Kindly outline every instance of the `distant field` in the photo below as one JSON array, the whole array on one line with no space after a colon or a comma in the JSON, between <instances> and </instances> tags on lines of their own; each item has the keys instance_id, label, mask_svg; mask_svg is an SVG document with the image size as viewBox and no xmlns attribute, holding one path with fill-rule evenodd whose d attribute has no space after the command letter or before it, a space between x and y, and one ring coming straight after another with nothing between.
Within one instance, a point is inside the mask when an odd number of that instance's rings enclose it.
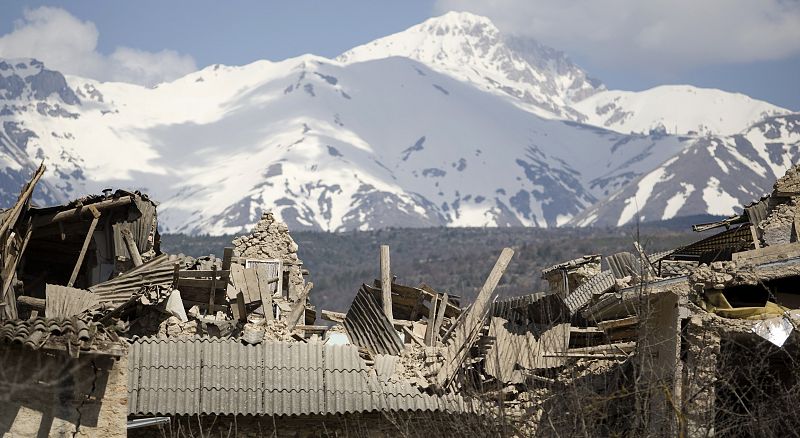
<instances>
[{"instance_id":1,"label":"distant field","mask_svg":"<svg viewBox=\"0 0 800 438\"><path fill-rule=\"evenodd\" d=\"M489 228L449 228L395 229L361 232L330 233L320 232L292 232L300 248L299 255L311 273L310 279L315 285L311 300L318 308L345 311L361 283L368 283L378 276L379 244L390 244L393 274L404 284L417 285L424 282L437 289L459 295L468 301L473 298L485 279L503 247L510 246L517 252L498 288L502 295L519 295L543 289L539 271L547 266L586 254L609 254L621 251L632 251L637 232L635 227L583 229ZM708 217L698 217L643 225L639 227L640 240L648 252L670 249L699 239L703 236L690 230L690 224L715 219ZM162 250L169 253L181 253L197 256L213 254L221 257L223 248L230 245L233 236L204 236L162 235Z\"/></svg>"}]
</instances>

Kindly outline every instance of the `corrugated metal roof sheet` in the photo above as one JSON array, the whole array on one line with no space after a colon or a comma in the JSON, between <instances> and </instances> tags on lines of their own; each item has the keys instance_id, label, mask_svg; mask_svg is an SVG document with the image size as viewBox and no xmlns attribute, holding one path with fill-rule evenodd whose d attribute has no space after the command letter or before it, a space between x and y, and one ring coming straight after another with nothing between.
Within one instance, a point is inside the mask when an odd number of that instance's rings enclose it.
<instances>
[{"instance_id":1,"label":"corrugated metal roof sheet","mask_svg":"<svg viewBox=\"0 0 800 438\"><path fill-rule=\"evenodd\" d=\"M184 260L181 256L162 254L143 264L105 282L89 287L90 291L100 296L101 302L109 302L115 304L121 304L127 301L130 297L144 286L160 285L167 287L171 286L173 282L174 264Z\"/></svg>"},{"instance_id":2,"label":"corrugated metal roof sheet","mask_svg":"<svg viewBox=\"0 0 800 438\"><path fill-rule=\"evenodd\" d=\"M353 300L344 322L345 329L352 343L366 349L375 354L399 354L403 347L402 341L389 320L384 314L379 304L373 295L366 290L366 285L364 285Z\"/></svg>"},{"instance_id":3,"label":"corrugated metal roof sheet","mask_svg":"<svg viewBox=\"0 0 800 438\"><path fill-rule=\"evenodd\" d=\"M674 251L670 258L697 258L707 253L721 253L725 251L735 252L753 248L753 239L748 223L743 225L731 227L730 229L708 237L681 248Z\"/></svg>"},{"instance_id":4,"label":"corrugated metal roof sheet","mask_svg":"<svg viewBox=\"0 0 800 438\"><path fill-rule=\"evenodd\" d=\"M256 345L244 345L233 339L207 338L173 340L144 338L132 344L129 359L129 413L136 415L213 414L276 415L329 414L389 410L410 411L418 410L464 412L468 405L459 397L440 397L423 394L407 384L380 382L376 374L366 367L355 346L330 346L319 344L269 342Z\"/></svg>"},{"instance_id":5,"label":"corrugated metal roof sheet","mask_svg":"<svg viewBox=\"0 0 800 438\"><path fill-rule=\"evenodd\" d=\"M60 285L46 284L46 292L45 315L49 318L66 318L81 314L85 311L99 305L99 297L95 294L84 290Z\"/></svg>"}]
</instances>

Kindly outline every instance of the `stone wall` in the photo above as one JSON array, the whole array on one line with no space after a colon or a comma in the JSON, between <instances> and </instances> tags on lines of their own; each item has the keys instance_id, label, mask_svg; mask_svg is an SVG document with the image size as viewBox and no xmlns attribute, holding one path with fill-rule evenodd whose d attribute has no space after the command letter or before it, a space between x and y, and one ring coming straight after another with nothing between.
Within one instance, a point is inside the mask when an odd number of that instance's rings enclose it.
<instances>
[{"instance_id":1,"label":"stone wall","mask_svg":"<svg viewBox=\"0 0 800 438\"><path fill-rule=\"evenodd\" d=\"M302 263L297 254L298 246L292 238L286 224L276 219L272 212L266 212L249 235L237 237L232 243L237 254L241 257L260 259L278 259L282 261L284 269L288 270L288 282L284 286L288 292L290 299L294 300L304 284L302 273Z\"/></svg>"},{"instance_id":2,"label":"stone wall","mask_svg":"<svg viewBox=\"0 0 800 438\"><path fill-rule=\"evenodd\" d=\"M762 244L769 246L787 244L792 241L792 233L796 206L796 202L793 197L789 202L777 205L766 219L760 222L758 226L762 233Z\"/></svg>"},{"instance_id":3,"label":"stone wall","mask_svg":"<svg viewBox=\"0 0 800 438\"><path fill-rule=\"evenodd\" d=\"M93 356L85 355L73 360L64 352L35 351L19 346L0 346L0 433L4 437L92 437L101 436L105 438L126 437L127 410L127 358L117 360L107 356Z\"/></svg>"}]
</instances>

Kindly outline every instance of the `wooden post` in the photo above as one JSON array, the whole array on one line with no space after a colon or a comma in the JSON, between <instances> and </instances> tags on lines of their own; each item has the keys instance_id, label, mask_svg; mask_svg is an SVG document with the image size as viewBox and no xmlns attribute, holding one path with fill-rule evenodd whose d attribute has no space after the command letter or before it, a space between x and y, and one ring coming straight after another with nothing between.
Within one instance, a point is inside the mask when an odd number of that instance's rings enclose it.
<instances>
[{"instance_id":1,"label":"wooden post","mask_svg":"<svg viewBox=\"0 0 800 438\"><path fill-rule=\"evenodd\" d=\"M447 293L445 293L439 302L438 309L436 315L433 329L432 346L436 346L438 342L439 336L444 319L448 303L449 298Z\"/></svg>"},{"instance_id":2,"label":"wooden post","mask_svg":"<svg viewBox=\"0 0 800 438\"><path fill-rule=\"evenodd\" d=\"M392 281L390 269L390 253L388 245L381 245L380 250L380 263L381 283L383 307L384 313L391 323L394 319L393 317L391 291L391 287Z\"/></svg>"},{"instance_id":3,"label":"wooden post","mask_svg":"<svg viewBox=\"0 0 800 438\"><path fill-rule=\"evenodd\" d=\"M121 235L128 250L132 261L135 267L141 266L143 262L140 252L133 238L131 231L127 228L123 228L121 231ZM61 222L58 223L61 225Z\"/></svg>"},{"instance_id":4,"label":"wooden post","mask_svg":"<svg viewBox=\"0 0 800 438\"><path fill-rule=\"evenodd\" d=\"M761 245L760 246L760 241L758 235L755 224L751 224L750 227L751 235L754 245L755 249L760 249Z\"/></svg>"},{"instance_id":5,"label":"wooden post","mask_svg":"<svg viewBox=\"0 0 800 438\"><path fill-rule=\"evenodd\" d=\"M435 294L431 301L431 306L429 310L425 334L424 341L427 346L434 346L436 339L436 335L434 331L435 326L435 322L438 308L441 307L439 295Z\"/></svg>"},{"instance_id":6,"label":"wooden post","mask_svg":"<svg viewBox=\"0 0 800 438\"><path fill-rule=\"evenodd\" d=\"M172 288L174 289L178 289L179 283L179 279L180 263L175 263L173 267L173 283Z\"/></svg>"},{"instance_id":7,"label":"wooden post","mask_svg":"<svg viewBox=\"0 0 800 438\"><path fill-rule=\"evenodd\" d=\"M209 307L208 309L209 313L213 312L215 301L216 288L217 280L217 269L216 265L212 265L212 275L210 291L209 303Z\"/></svg>"},{"instance_id":8,"label":"wooden post","mask_svg":"<svg viewBox=\"0 0 800 438\"><path fill-rule=\"evenodd\" d=\"M236 294L235 304L232 308L236 318L242 321L247 321L247 313L245 303L245 299L243 294L241 291Z\"/></svg>"},{"instance_id":9,"label":"wooden post","mask_svg":"<svg viewBox=\"0 0 800 438\"><path fill-rule=\"evenodd\" d=\"M313 283L308 282L310 283L306 283L305 287L300 293L297 300L294 304L294 306L291 310L285 322L289 331L292 331L297 324L300 317L304 314L305 310L306 301L308 296L310 292L313 287Z\"/></svg>"},{"instance_id":10,"label":"wooden post","mask_svg":"<svg viewBox=\"0 0 800 438\"><path fill-rule=\"evenodd\" d=\"M91 240L100 216L100 212L91 205L87 208L91 211L93 218L88 231L71 276L67 284L68 287L72 287L75 282Z\"/></svg>"},{"instance_id":11,"label":"wooden post","mask_svg":"<svg viewBox=\"0 0 800 438\"><path fill-rule=\"evenodd\" d=\"M265 318L268 321L272 321L274 318L272 310L272 294L270 291L272 282L277 282L278 278L268 278L269 274L267 272L265 264L261 263L256 264L255 270L258 278L258 288Z\"/></svg>"},{"instance_id":12,"label":"wooden post","mask_svg":"<svg viewBox=\"0 0 800 438\"><path fill-rule=\"evenodd\" d=\"M230 247L229 247L224 248L222 267L222 270L226 271L230 270L230 268L232 263L234 248Z\"/></svg>"}]
</instances>

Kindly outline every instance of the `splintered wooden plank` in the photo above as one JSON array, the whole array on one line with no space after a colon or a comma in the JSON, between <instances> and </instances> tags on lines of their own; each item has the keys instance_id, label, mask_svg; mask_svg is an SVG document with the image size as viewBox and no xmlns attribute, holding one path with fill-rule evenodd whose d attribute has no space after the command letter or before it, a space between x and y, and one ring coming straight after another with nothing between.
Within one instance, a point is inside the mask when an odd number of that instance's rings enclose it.
<instances>
[{"instance_id":1,"label":"splintered wooden plank","mask_svg":"<svg viewBox=\"0 0 800 438\"><path fill-rule=\"evenodd\" d=\"M636 315L628 317L619 319L601 321L596 323L598 328L604 331L621 327L625 327L633 325L638 324L639 320L637 316Z\"/></svg>"},{"instance_id":2,"label":"splintered wooden plank","mask_svg":"<svg viewBox=\"0 0 800 438\"><path fill-rule=\"evenodd\" d=\"M267 266L264 264L257 264L255 268L258 281L258 288L264 314L267 320L273 320L271 283L278 280L276 278L272 278L267 271Z\"/></svg>"},{"instance_id":3,"label":"splintered wooden plank","mask_svg":"<svg viewBox=\"0 0 800 438\"><path fill-rule=\"evenodd\" d=\"M225 247L224 250L222 266L222 270L226 271L230 270L234 251L234 248L230 247Z\"/></svg>"},{"instance_id":4,"label":"splintered wooden plank","mask_svg":"<svg viewBox=\"0 0 800 438\"><path fill-rule=\"evenodd\" d=\"M235 299L231 306L231 309L234 315L234 319L237 319L243 321L247 321L247 313L243 294L240 290L236 295Z\"/></svg>"},{"instance_id":5,"label":"splintered wooden plank","mask_svg":"<svg viewBox=\"0 0 800 438\"><path fill-rule=\"evenodd\" d=\"M428 313L429 315L427 322L425 334L424 339L426 345L431 346L435 345L436 338L435 327L435 316L437 313L437 307L445 307L441 301L438 296L434 296L431 302L431 306Z\"/></svg>"},{"instance_id":6,"label":"splintered wooden plank","mask_svg":"<svg viewBox=\"0 0 800 438\"><path fill-rule=\"evenodd\" d=\"M130 255L133 262L134 266L141 266L143 262L141 255L129 227L126 227L121 230L121 235Z\"/></svg>"},{"instance_id":7,"label":"splintered wooden plank","mask_svg":"<svg viewBox=\"0 0 800 438\"><path fill-rule=\"evenodd\" d=\"M246 287L246 284L243 272L244 268L238 264L231 264L230 274L228 292L228 299L235 299L238 292L243 292ZM234 287L229 287L232 285Z\"/></svg>"},{"instance_id":8,"label":"splintered wooden plank","mask_svg":"<svg viewBox=\"0 0 800 438\"><path fill-rule=\"evenodd\" d=\"M305 288L301 291L296 302L294 303L292 308L285 322L289 331L293 330L298 323L300 316L304 313L307 299L313 287L313 283L309 282L305 284Z\"/></svg>"},{"instance_id":9,"label":"splintered wooden plank","mask_svg":"<svg viewBox=\"0 0 800 438\"><path fill-rule=\"evenodd\" d=\"M432 341L432 345L436 345L438 341L442 325L443 324L448 301L449 298L447 293L445 293L442 298L439 302L434 323Z\"/></svg>"},{"instance_id":10,"label":"splintered wooden plank","mask_svg":"<svg viewBox=\"0 0 800 438\"><path fill-rule=\"evenodd\" d=\"M243 289L245 296L246 302L249 303L255 301L261 300L259 292L258 276L255 268L246 268L243 272L245 282L245 286Z\"/></svg>"},{"instance_id":11,"label":"splintered wooden plank","mask_svg":"<svg viewBox=\"0 0 800 438\"><path fill-rule=\"evenodd\" d=\"M89 229L85 238L77 260L67 285L69 287L73 286L76 280L81 267L89 245L91 241L100 216L100 214L93 206L89 206L93 216Z\"/></svg>"},{"instance_id":12,"label":"splintered wooden plank","mask_svg":"<svg viewBox=\"0 0 800 438\"><path fill-rule=\"evenodd\" d=\"M390 251L388 245L380 245L380 267L382 290L382 304L384 313L391 323L393 319L392 301L391 278L392 280L390 269Z\"/></svg>"}]
</instances>

